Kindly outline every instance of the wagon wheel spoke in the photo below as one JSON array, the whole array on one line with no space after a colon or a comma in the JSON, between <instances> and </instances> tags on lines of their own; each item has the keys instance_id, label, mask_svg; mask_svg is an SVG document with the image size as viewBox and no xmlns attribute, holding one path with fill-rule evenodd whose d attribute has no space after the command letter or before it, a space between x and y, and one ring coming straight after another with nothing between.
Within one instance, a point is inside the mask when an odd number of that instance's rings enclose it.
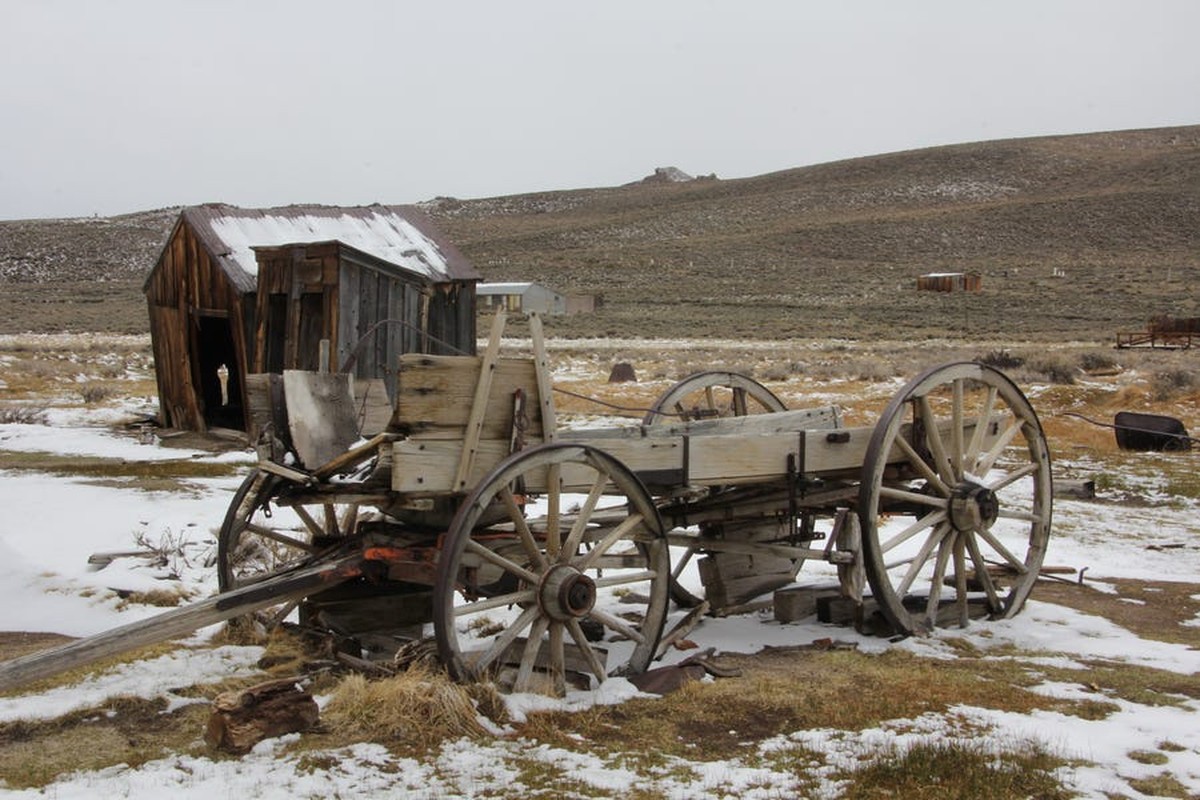
<instances>
[{"instance_id":1,"label":"wagon wheel spoke","mask_svg":"<svg viewBox=\"0 0 1200 800\"><path fill-rule=\"evenodd\" d=\"M550 625L549 637L550 667L550 675L554 694L558 696L565 694L565 681L566 665L564 635L564 628L562 623L552 621Z\"/></svg>"},{"instance_id":2,"label":"wagon wheel spoke","mask_svg":"<svg viewBox=\"0 0 1200 800\"><path fill-rule=\"evenodd\" d=\"M603 452L581 444L546 444L522 451L501 462L464 500L443 541L434 584L434 630L441 658L454 678L469 681L489 672L502 687L525 691L549 688L561 693L566 685L600 681L612 672L637 673L647 668L664 625L670 572L665 531L654 502L631 471ZM591 631L584 619L619 633L623 639L609 647L588 640ZM542 502L520 507L510 489L519 482L542 495ZM474 635L467 618L486 610L490 640ZM626 622L614 611L632 611L634 622ZM513 646L525 630L530 636L522 645ZM525 519L536 507L543 516Z\"/></svg>"},{"instance_id":3,"label":"wagon wheel spoke","mask_svg":"<svg viewBox=\"0 0 1200 800\"><path fill-rule=\"evenodd\" d=\"M970 442L967 447L965 458L965 464L973 466L977 461L987 430L986 422L990 420L994 410L998 392L997 386L988 385L982 405L977 418L980 423L975 425Z\"/></svg>"},{"instance_id":4,"label":"wagon wheel spoke","mask_svg":"<svg viewBox=\"0 0 1200 800\"><path fill-rule=\"evenodd\" d=\"M966 624L979 601L994 618L1017 614L1034 585L1049 535L1052 499L1049 451L1034 410L1017 386L998 371L980 364L961 362L926 370L897 393L882 414L872 434L863 462L858 502L864 564L873 597L894 628L905 633L922 633L939 624ZM999 581L987 570L988 551L996 554L1009 570ZM953 613L939 614L947 589L953 593Z\"/></svg>"},{"instance_id":5,"label":"wagon wheel spoke","mask_svg":"<svg viewBox=\"0 0 1200 800\"><path fill-rule=\"evenodd\" d=\"M522 654L518 671L514 684L514 692L524 692L530 690L530 683L536 662L543 645L543 637L549 628L550 620L544 616L539 616L534 620Z\"/></svg>"},{"instance_id":6,"label":"wagon wheel spoke","mask_svg":"<svg viewBox=\"0 0 1200 800\"><path fill-rule=\"evenodd\" d=\"M890 569L907 564L909 568L896 587L896 594L903 598L908 592L912 585L931 557L935 548L939 547L950 530L949 525L937 525L914 556L908 559L904 559L890 563L887 568Z\"/></svg>"},{"instance_id":7,"label":"wagon wheel spoke","mask_svg":"<svg viewBox=\"0 0 1200 800\"><path fill-rule=\"evenodd\" d=\"M477 656L471 666L477 675L482 675L501 654L505 652L521 633L534 622L538 615L538 610L536 606L530 606L523 611L518 618L497 637L490 647Z\"/></svg>"},{"instance_id":8,"label":"wagon wheel spoke","mask_svg":"<svg viewBox=\"0 0 1200 800\"><path fill-rule=\"evenodd\" d=\"M591 673L599 682L603 682L607 676L604 668L600 663L590 643L587 639L578 620L573 619L566 621L565 626L579 650L583 655L586 663Z\"/></svg>"},{"instance_id":9,"label":"wagon wheel spoke","mask_svg":"<svg viewBox=\"0 0 1200 800\"><path fill-rule=\"evenodd\" d=\"M976 578L986 595L989 611L993 615L1000 613L1002 609L1002 604L999 598L998 591L989 571L987 563L983 557L976 535L965 536L968 550L973 566Z\"/></svg>"},{"instance_id":10,"label":"wagon wheel spoke","mask_svg":"<svg viewBox=\"0 0 1200 800\"><path fill-rule=\"evenodd\" d=\"M955 604L959 626L966 627L969 621L969 606L965 551L965 540L969 537L969 533L959 532L956 536L953 543L953 551L955 598Z\"/></svg>"},{"instance_id":11,"label":"wagon wheel spoke","mask_svg":"<svg viewBox=\"0 0 1200 800\"><path fill-rule=\"evenodd\" d=\"M950 497L951 490L938 474L932 470L926 462L907 441L904 437L897 437L895 443L905 455L909 464L918 471L931 487L942 497Z\"/></svg>"},{"instance_id":12,"label":"wagon wheel spoke","mask_svg":"<svg viewBox=\"0 0 1200 800\"><path fill-rule=\"evenodd\" d=\"M964 423L964 379L958 378L952 382L951 442L950 447L950 464L953 474L958 478L963 477L964 433L963 427Z\"/></svg>"},{"instance_id":13,"label":"wagon wheel spoke","mask_svg":"<svg viewBox=\"0 0 1200 800\"><path fill-rule=\"evenodd\" d=\"M536 584L538 580L538 575L508 559L474 540L466 542L466 550L471 553L530 584Z\"/></svg>"},{"instance_id":14,"label":"wagon wheel spoke","mask_svg":"<svg viewBox=\"0 0 1200 800\"><path fill-rule=\"evenodd\" d=\"M327 503L323 505L324 519L324 533L328 536L337 536L341 535L341 530L339 526L338 515L336 506L331 503Z\"/></svg>"},{"instance_id":15,"label":"wagon wheel spoke","mask_svg":"<svg viewBox=\"0 0 1200 800\"><path fill-rule=\"evenodd\" d=\"M241 527L241 531L254 533L260 537L276 542L286 547L294 549L310 554L317 553L317 548L305 541L255 523L249 523Z\"/></svg>"},{"instance_id":16,"label":"wagon wheel spoke","mask_svg":"<svg viewBox=\"0 0 1200 800\"><path fill-rule=\"evenodd\" d=\"M946 512L938 509L920 518L901 531L897 533L881 545L881 551L885 554L922 531L944 522L946 518Z\"/></svg>"},{"instance_id":17,"label":"wagon wheel spoke","mask_svg":"<svg viewBox=\"0 0 1200 800\"><path fill-rule=\"evenodd\" d=\"M549 466L547 470L547 487L548 512L546 519L546 553L550 560L556 559L561 549L561 468L557 462Z\"/></svg>"},{"instance_id":18,"label":"wagon wheel spoke","mask_svg":"<svg viewBox=\"0 0 1200 800\"><path fill-rule=\"evenodd\" d=\"M941 593L945 576L946 569L949 562L955 536L951 535L943 538L939 543L933 574L929 586L929 590L925 612L925 619L928 627L932 629L936 624Z\"/></svg>"},{"instance_id":19,"label":"wagon wheel spoke","mask_svg":"<svg viewBox=\"0 0 1200 800\"><path fill-rule=\"evenodd\" d=\"M581 570L586 570L591 568L599 558L608 553L615 544L629 536L633 531L643 524L643 518L640 514L635 512L617 525L610 531L590 550L577 562L576 566Z\"/></svg>"},{"instance_id":20,"label":"wagon wheel spoke","mask_svg":"<svg viewBox=\"0 0 1200 800\"><path fill-rule=\"evenodd\" d=\"M516 501L511 488L506 486L501 489L500 498L524 548L527 557L531 559L535 567L540 570L545 568L546 561L532 532L529 527L522 511Z\"/></svg>"},{"instance_id":21,"label":"wagon wheel spoke","mask_svg":"<svg viewBox=\"0 0 1200 800\"><path fill-rule=\"evenodd\" d=\"M940 430L927 396L921 396L916 401L920 419L924 426L925 441L929 445L934 462L935 471L947 485L954 485L957 481L957 477L950 463Z\"/></svg>"},{"instance_id":22,"label":"wagon wheel spoke","mask_svg":"<svg viewBox=\"0 0 1200 800\"><path fill-rule=\"evenodd\" d=\"M594 482L584 503L576 518L559 556L559 561L571 561L576 555L586 530L598 503L608 483L607 476L600 473Z\"/></svg>"},{"instance_id":23,"label":"wagon wheel spoke","mask_svg":"<svg viewBox=\"0 0 1200 800\"><path fill-rule=\"evenodd\" d=\"M633 641L641 643L645 643L645 638L641 632L631 625L619 618L607 612L598 610L593 610L590 616L603 625L618 633L622 636Z\"/></svg>"}]
</instances>

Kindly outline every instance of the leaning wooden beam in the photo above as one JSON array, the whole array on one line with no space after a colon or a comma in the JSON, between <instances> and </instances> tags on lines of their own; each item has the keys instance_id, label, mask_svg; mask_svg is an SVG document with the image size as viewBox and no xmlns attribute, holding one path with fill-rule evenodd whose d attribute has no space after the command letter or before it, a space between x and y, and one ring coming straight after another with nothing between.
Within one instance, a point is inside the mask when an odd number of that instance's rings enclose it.
<instances>
[{"instance_id":1,"label":"leaning wooden beam","mask_svg":"<svg viewBox=\"0 0 1200 800\"><path fill-rule=\"evenodd\" d=\"M468 482L484 423L493 375L499 353L500 342L504 328L506 316L503 311L497 311L494 319L488 344L482 361L470 416L467 424L463 446L451 491L466 492L471 488Z\"/></svg>"},{"instance_id":2,"label":"leaning wooden beam","mask_svg":"<svg viewBox=\"0 0 1200 800\"><path fill-rule=\"evenodd\" d=\"M188 634L203 627L274 605L300 599L358 576L364 556L356 552L320 564L290 572L136 622L54 648L0 663L0 691L5 691L128 651Z\"/></svg>"}]
</instances>

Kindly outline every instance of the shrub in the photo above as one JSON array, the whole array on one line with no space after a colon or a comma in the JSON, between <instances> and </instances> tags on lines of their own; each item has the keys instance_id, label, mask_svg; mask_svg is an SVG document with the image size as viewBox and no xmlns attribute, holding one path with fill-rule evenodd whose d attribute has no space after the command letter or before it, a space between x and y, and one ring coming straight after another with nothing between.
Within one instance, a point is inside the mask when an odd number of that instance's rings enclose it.
<instances>
[{"instance_id":1,"label":"shrub","mask_svg":"<svg viewBox=\"0 0 1200 800\"><path fill-rule=\"evenodd\" d=\"M117 393L112 387L96 384L87 384L78 391L84 403L89 404L99 403L110 398Z\"/></svg>"},{"instance_id":2,"label":"shrub","mask_svg":"<svg viewBox=\"0 0 1200 800\"><path fill-rule=\"evenodd\" d=\"M1079 364L1080 368L1087 372L1108 370L1119 368L1119 363L1109 353L1095 352L1087 352L1080 355L1079 360Z\"/></svg>"},{"instance_id":3,"label":"shrub","mask_svg":"<svg viewBox=\"0 0 1200 800\"><path fill-rule=\"evenodd\" d=\"M1034 376L1045 380L1053 384L1066 385L1074 385L1076 370L1062 358L1047 356L1027 362L1025 366L1027 371Z\"/></svg>"},{"instance_id":4,"label":"shrub","mask_svg":"<svg viewBox=\"0 0 1200 800\"><path fill-rule=\"evenodd\" d=\"M976 358L976 360L988 366L1001 370L1014 369L1023 365L1025 362L1023 358L1014 355L1009 351L1005 349L1001 349L992 351Z\"/></svg>"},{"instance_id":5,"label":"shrub","mask_svg":"<svg viewBox=\"0 0 1200 800\"><path fill-rule=\"evenodd\" d=\"M1179 394L1194 390L1196 386L1195 374L1186 370L1174 369L1155 373L1152 377L1150 383L1154 399L1160 401L1169 399Z\"/></svg>"},{"instance_id":6,"label":"shrub","mask_svg":"<svg viewBox=\"0 0 1200 800\"><path fill-rule=\"evenodd\" d=\"M46 413L43 407L23 405L0 406L0 424L18 424L41 425L46 424Z\"/></svg>"}]
</instances>

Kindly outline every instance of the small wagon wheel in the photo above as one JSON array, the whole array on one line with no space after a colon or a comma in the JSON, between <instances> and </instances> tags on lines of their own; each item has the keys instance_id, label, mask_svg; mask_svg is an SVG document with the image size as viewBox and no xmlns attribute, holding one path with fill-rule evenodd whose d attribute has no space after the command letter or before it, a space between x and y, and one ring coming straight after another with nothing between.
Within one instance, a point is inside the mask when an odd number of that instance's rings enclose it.
<instances>
[{"instance_id":1,"label":"small wagon wheel","mask_svg":"<svg viewBox=\"0 0 1200 800\"><path fill-rule=\"evenodd\" d=\"M643 419L643 424L649 426L667 424L674 422L782 411L786 408L783 402L766 387L749 377L738 373L725 371L704 371L695 373L681 380L660 395Z\"/></svg>"},{"instance_id":2,"label":"small wagon wheel","mask_svg":"<svg viewBox=\"0 0 1200 800\"><path fill-rule=\"evenodd\" d=\"M655 652L666 616L669 556L662 522L650 496L635 475L616 459L590 446L548 443L513 455L496 467L463 502L448 532L440 555L434 589L434 627L440 655L455 680L474 681L490 675L516 691L533 691L549 683L555 692L563 692L565 672L572 671L602 681L611 674L636 674L646 669ZM564 484L588 488L577 494L562 490ZM624 661L616 667L605 661Z\"/></svg>"},{"instance_id":3,"label":"small wagon wheel","mask_svg":"<svg viewBox=\"0 0 1200 800\"><path fill-rule=\"evenodd\" d=\"M219 590L225 592L263 580L303 565L344 538L355 534L362 516L358 504L342 502L335 493L324 493L256 469L245 480L234 495L218 535L217 560ZM271 609L269 622L275 624L283 620L296 604Z\"/></svg>"},{"instance_id":4,"label":"small wagon wheel","mask_svg":"<svg viewBox=\"0 0 1200 800\"><path fill-rule=\"evenodd\" d=\"M1050 531L1052 500L1050 456L1042 429L1031 405L1013 382L996 370L978 363L960 362L933 368L916 377L892 399L873 431L864 460L858 505L865 565L873 596L886 618L902 633L928 633L936 624L967 624L973 606L993 618L1007 618L1019 612L1038 576Z\"/></svg>"},{"instance_id":5,"label":"small wagon wheel","mask_svg":"<svg viewBox=\"0 0 1200 800\"><path fill-rule=\"evenodd\" d=\"M746 375L727 371L703 371L687 376L660 395L642 421L645 426L667 425L677 422L785 411L787 407L770 389ZM674 563L670 587L671 598L679 606L689 608L697 607L702 601L677 580L696 552L694 547L688 547L678 556L672 559Z\"/></svg>"}]
</instances>

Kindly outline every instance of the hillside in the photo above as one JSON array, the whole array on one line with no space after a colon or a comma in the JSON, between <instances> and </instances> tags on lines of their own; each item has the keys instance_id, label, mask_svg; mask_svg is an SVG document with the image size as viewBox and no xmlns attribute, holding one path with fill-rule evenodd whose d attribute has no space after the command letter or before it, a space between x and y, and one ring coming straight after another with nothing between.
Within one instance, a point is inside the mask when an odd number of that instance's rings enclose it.
<instances>
[{"instance_id":1,"label":"hillside","mask_svg":"<svg viewBox=\"0 0 1200 800\"><path fill-rule=\"evenodd\" d=\"M1001 141L924 149L799 168L746 179L637 183L621 187L542 193L474 200L435 199L424 206L489 280L540 280L562 291L603 293L605 308L593 315L550 320L550 331L562 335L903 338L924 335L1109 341L1117 329L1141 328L1152 313L1200 316L1193 288L1200 279L1200 126ZM101 219L0 222L0 330L139 330L145 327L140 285L174 219L173 209ZM984 290L978 295L939 295L915 291L916 275L931 271L981 272Z\"/></svg>"}]
</instances>

